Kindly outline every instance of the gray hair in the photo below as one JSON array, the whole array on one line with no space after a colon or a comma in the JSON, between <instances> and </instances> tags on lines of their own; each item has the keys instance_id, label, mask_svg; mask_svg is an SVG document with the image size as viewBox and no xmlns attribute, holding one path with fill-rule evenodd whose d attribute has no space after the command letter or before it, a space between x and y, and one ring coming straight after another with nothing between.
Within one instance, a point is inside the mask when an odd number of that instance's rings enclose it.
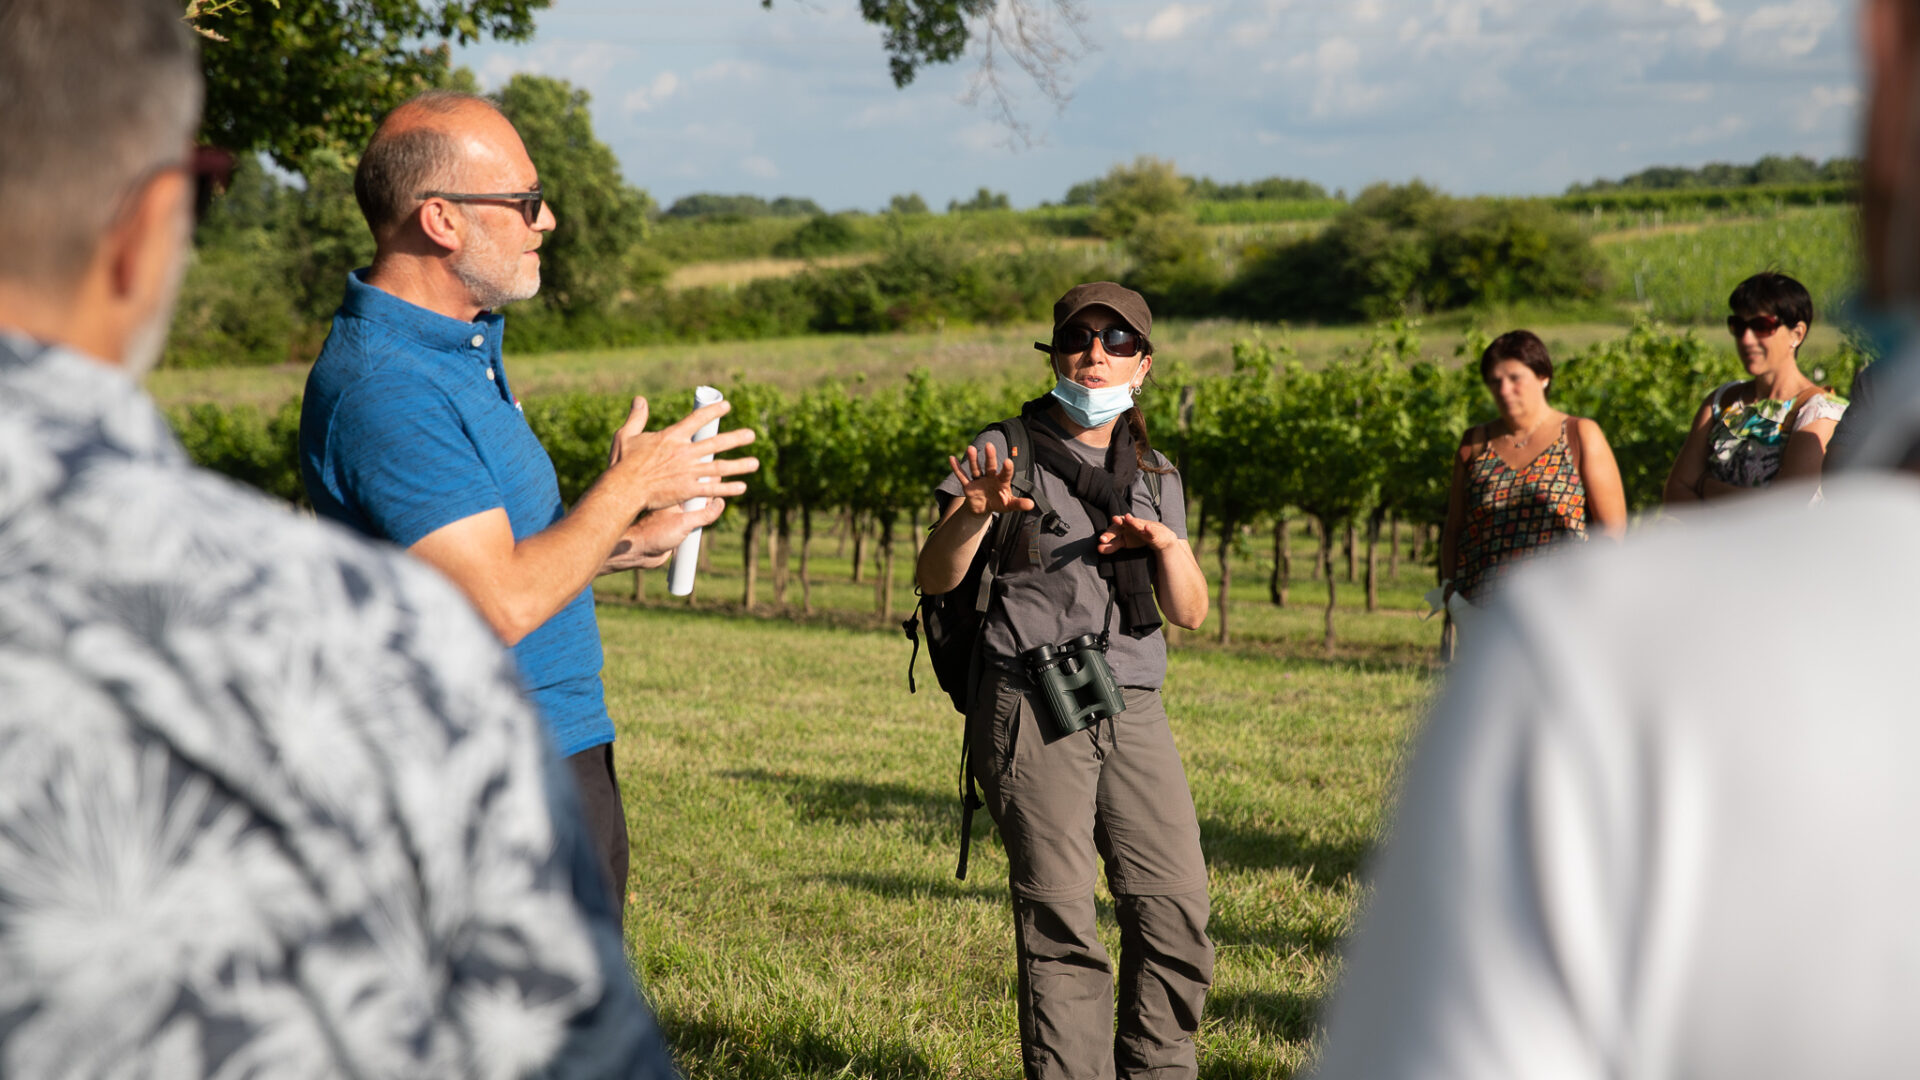
<instances>
[{"instance_id":1,"label":"gray hair","mask_svg":"<svg viewBox=\"0 0 1920 1080\"><path fill-rule=\"evenodd\" d=\"M74 285L92 259L104 235L125 208L133 186L156 168L185 160L199 121L203 90L194 35L183 20L180 0L0 0L0 208L0 279L56 288Z\"/></svg>"},{"instance_id":2,"label":"gray hair","mask_svg":"<svg viewBox=\"0 0 1920 1080\"><path fill-rule=\"evenodd\" d=\"M414 119L410 114L424 113L441 121L475 105L499 113L498 105L483 97L449 90L431 90L413 97L390 112L367 145L354 175L355 198L371 231L377 239L402 220L419 204L421 191L447 189L455 184L461 161L460 142L448 131L448 123Z\"/></svg>"}]
</instances>

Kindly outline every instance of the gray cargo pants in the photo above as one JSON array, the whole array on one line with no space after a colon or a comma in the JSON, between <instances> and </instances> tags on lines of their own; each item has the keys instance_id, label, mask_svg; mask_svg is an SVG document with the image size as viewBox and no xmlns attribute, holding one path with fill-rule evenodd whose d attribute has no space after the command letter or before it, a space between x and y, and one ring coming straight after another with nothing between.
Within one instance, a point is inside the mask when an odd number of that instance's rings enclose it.
<instances>
[{"instance_id":1,"label":"gray cargo pants","mask_svg":"<svg viewBox=\"0 0 1920 1080\"><path fill-rule=\"evenodd\" d=\"M1206 933L1209 905L1196 814L1159 692L1127 687L1125 713L1050 743L1022 676L989 669L967 722L971 766L1008 853L1016 932L1020 1029L1025 1077L1037 1080L1128 1077L1191 1078L1198 1073L1193 1043L1213 969L1213 946ZM1097 935L1094 898L1096 854L1104 864L1122 936L1117 1031L1111 962Z\"/></svg>"}]
</instances>

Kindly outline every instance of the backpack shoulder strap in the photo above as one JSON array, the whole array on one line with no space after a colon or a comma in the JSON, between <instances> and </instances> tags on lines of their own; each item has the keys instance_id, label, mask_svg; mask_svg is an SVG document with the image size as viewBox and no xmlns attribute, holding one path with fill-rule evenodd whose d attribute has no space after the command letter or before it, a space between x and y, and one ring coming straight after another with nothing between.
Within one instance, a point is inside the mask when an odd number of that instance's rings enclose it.
<instances>
[{"instance_id":1,"label":"backpack shoulder strap","mask_svg":"<svg viewBox=\"0 0 1920 1080\"><path fill-rule=\"evenodd\" d=\"M1034 473L1030 436L1023 418L1016 416L991 424L987 430L999 430L1006 440L1013 471L1012 487L1016 494L1032 499L1043 521L1052 515L1052 507ZM980 576L974 610L984 616L991 604L992 584L1011 544L1019 532L1018 525L1024 513L999 514L983 543L988 554Z\"/></svg>"}]
</instances>

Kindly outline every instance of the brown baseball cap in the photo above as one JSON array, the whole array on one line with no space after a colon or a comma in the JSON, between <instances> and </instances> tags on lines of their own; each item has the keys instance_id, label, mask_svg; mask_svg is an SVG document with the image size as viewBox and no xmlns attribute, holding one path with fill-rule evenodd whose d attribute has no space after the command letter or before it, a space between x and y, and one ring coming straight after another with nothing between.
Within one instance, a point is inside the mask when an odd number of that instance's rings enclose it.
<instances>
[{"instance_id":1,"label":"brown baseball cap","mask_svg":"<svg viewBox=\"0 0 1920 1080\"><path fill-rule=\"evenodd\" d=\"M1144 337L1151 337L1152 316L1146 301L1139 293L1113 282L1102 281L1077 285L1061 297L1053 306L1053 324L1056 331L1081 311L1093 306L1104 306L1116 312L1137 332Z\"/></svg>"}]
</instances>

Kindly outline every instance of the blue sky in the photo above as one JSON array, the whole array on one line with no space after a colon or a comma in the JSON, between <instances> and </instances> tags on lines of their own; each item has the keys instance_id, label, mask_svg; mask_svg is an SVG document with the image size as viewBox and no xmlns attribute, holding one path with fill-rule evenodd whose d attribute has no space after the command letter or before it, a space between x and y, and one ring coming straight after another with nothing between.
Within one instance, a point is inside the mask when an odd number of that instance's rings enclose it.
<instances>
[{"instance_id":1,"label":"blue sky","mask_svg":"<svg viewBox=\"0 0 1920 1080\"><path fill-rule=\"evenodd\" d=\"M472 47L457 55L491 89L519 70L564 78L591 92L597 133L617 153L628 179L664 203L696 190L809 196L830 209L880 209L894 193L918 192L937 209L984 186L1009 193L1016 207L1060 199L1069 186L1143 153L1174 159L1183 172L1228 180L1294 175L1353 192L1371 182L1419 177L1455 193L1551 193L1596 176L1617 176L1650 165L1752 160L1766 153L1803 153L1820 159L1853 151L1859 98L1854 7L1834 0L1244 0L1240 3L1083 1L1090 52L1071 66L1072 100L1058 112L1013 74L1034 145L1019 146L985 110L962 103L976 60L928 70L905 91L891 86L878 31L860 21L855 0L704 0L554 0L531 43Z\"/></svg>"}]
</instances>

